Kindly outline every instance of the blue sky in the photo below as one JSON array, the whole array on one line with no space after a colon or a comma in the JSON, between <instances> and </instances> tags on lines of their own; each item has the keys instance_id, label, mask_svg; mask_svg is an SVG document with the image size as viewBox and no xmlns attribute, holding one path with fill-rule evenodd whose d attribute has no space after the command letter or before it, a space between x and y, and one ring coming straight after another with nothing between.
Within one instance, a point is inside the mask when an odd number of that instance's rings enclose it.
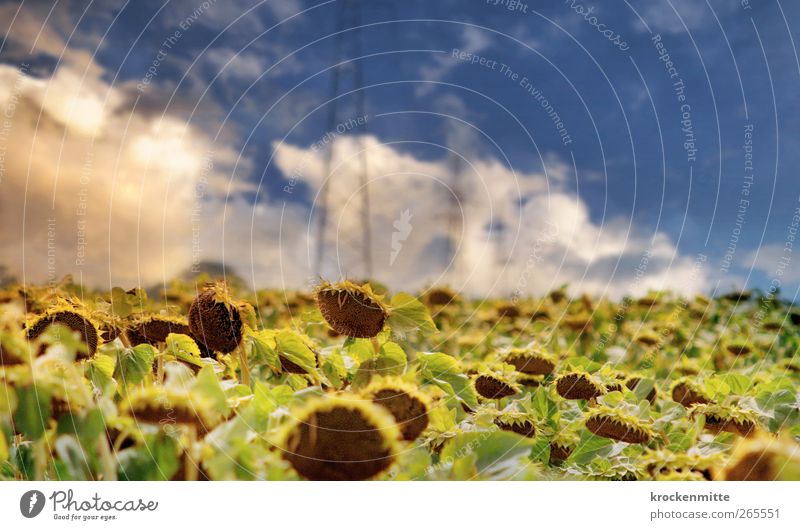
<instances>
[{"instance_id":1,"label":"blue sky","mask_svg":"<svg viewBox=\"0 0 800 530\"><path fill-rule=\"evenodd\" d=\"M308 149L327 132L331 67L359 52L353 41L360 35L367 127L353 131L375 141L371 189L385 185L393 167L414 172L426 167L440 181L454 182L448 174L450 151L487 170L463 177L467 190L477 190L464 211L476 221L466 221L462 272L442 262L446 203L423 185L416 196L409 181L376 193L373 237L387 242L399 212L411 207L420 228L410 233L405 260L376 276L401 288L446 281L476 292L509 293L529 271L531 250L549 217L563 217L559 239L536 266L535 292L569 281L583 289L613 295L657 286L708 291L745 284L767 289L785 252L787 229L800 202L798 97L800 66L794 40L799 39L800 7L796 2L770 0L744 5L738 0L666 0L590 2L429 1L369 2L361 10L361 32L348 19L340 52L335 34L339 2L178 0L163 2L3 2L4 47L0 59L10 71L26 61L31 95L42 89L33 81L65 82L69 70L82 74L75 91L102 94L101 123L91 137L106 141L117 133L114 120L135 114L143 130L166 117L183 124L186 142L213 150L221 195L207 194L203 217L206 228L221 221L222 230L203 229L203 258L224 260L256 284L303 282L312 273L307 251L313 244L308 215L320 182L304 174L291 194L283 191L298 160L317 156ZM177 257L162 250L161 267L131 275L106 270L126 251L110 247L106 232L95 234L98 266L78 266L94 283L151 282L186 266L187 248ZM633 284L633 269L654 242L657 250L645 284ZM745 196L745 128L752 125L752 181ZM793 299L800 275L791 263L781 277L783 295ZM229 232L227 203L244 210L245 233ZM688 160L681 120L688 116L697 152ZM36 280L45 272L30 258L9 265L16 272L25 267ZM672 80L653 38L663 44L678 73ZM159 247L171 244L169 219L161 214ZM160 168L151 178L172 181L184 166ZM338 100L344 116L355 116L355 93ZM574 207L571 218L551 210L553 196ZM343 161L364 144L338 142ZM527 89L523 77L551 104L550 114ZM551 114L555 112L572 140L565 145ZM691 271L698 255L708 256L698 279ZM61 255L75 253L71 227ZM281 247L279 254L254 255L253 248ZM74 272L74 260L63 258L58 272ZM137 89L158 57L162 58L146 86ZM590 228L582 239L574 237L575 221ZM682 79L686 101L680 101L672 82ZM327 274L358 274L345 263ZM470 53L476 63L454 57L454 50ZM34 228L25 252L37 252ZM622 50L599 29L627 43ZM6 178L5 202L16 191ZM113 146L128 146L128 136L112 140ZM596 245L600 253L580 250L579 245ZM140 214L134 238L144 233ZM32 202L24 222L39 210ZM298 248L283 247L298 235ZM40 109L53 109L42 95ZM75 112L61 124L70 129ZM68 176L68 165L52 169ZM181 31L171 46L164 41ZM740 234L731 253L732 234ZM146 211L147 197L136 206ZM277 222L280 230L261 226ZM286 267L289 258L302 264ZM123 171L118 161L110 171Z\"/></svg>"}]
</instances>

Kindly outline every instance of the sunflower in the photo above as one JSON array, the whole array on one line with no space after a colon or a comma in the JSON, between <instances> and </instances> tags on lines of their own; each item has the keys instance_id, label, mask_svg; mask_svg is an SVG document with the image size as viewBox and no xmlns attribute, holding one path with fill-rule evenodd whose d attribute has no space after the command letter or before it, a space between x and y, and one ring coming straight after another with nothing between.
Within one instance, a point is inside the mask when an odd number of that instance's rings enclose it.
<instances>
[{"instance_id":1,"label":"sunflower","mask_svg":"<svg viewBox=\"0 0 800 530\"><path fill-rule=\"evenodd\" d=\"M742 439L735 447L731 457L726 464L715 473L715 479L738 481L750 480L761 481L787 480L792 481L800 480L800 445L789 436L774 437L766 434L762 434L749 438Z\"/></svg>"},{"instance_id":2,"label":"sunflower","mask_svg":"<svg viewBox=\"0 0 800 530\"><path fill-rule=\"evenodd\" d=\"M380 333L388 316L388 308L384 303L381 296L375 294L369 284L359 285L350 281L344 281L336 284L325 282L316 289L315 293L317 304L324 318L331 328L341 335L357 338L372 338Z\"/></svg>"},{"instance_id":3,"label":"sunflower","mask_svg":"<svg viewBox=\"0 0 800 530\"><path fill-rule=\"evenodd\" d=\"M429 422L428 415L430 408L430 399L414 385L396 377L385 378L374 377L363 393L376 404L386 408L392 415L400 430L402 438L407 441L414 441L427 427Z\"/></svg>"},{"instance_id":4,"label":"sunflower","mask_svg":"<svg viewBox=\"0 0 800 530\"><path fill-rule=\"evenodd\" d=\"M599 397L607 392L604 385L598 378L582 370L578 370L560 375L555 381L556 389L559 395L566 399L582 399L587 400Z\"/></svg>"},{"instance_id":5,"label":"sunflower","mask_svg":"<svg viewBox=\"0 0 800 530\"><path fill-rule=\"evenodd\" d=\"M504 362L513 365L519 372L530 375L549 375L555 368L557 360L555 356L542 351L538 348L530 347L528 348L512 348L502 356Z\"/></svg>"},{"instance_id":6,"label":"sunflower","mask_svg":"<svg viewBox=\"0 0 800 530\"><path fill-rule=\"evenodd\" d=\"M711 399L697 383L691 378L684 377L677 380L673 383L670 392L673 400L687 408L695 404L704 404L711 403Z\"/></svg>"},{"instance_id":7,"label":"sunflower","mask_svg":"<svg viewBox=\"0 0 800 530\"><path fill-rule=\"evenodd\" d=\"M232 299L224 283L207 284L205 288L193 302L189 311L189 328L193 337L211 350L223 353L230 353L237 349L242 340L243 326L238 306Z\"/></svg>"},{"instance_id":8,"label":"sunflower","mask_svg":"<svg viewBox=\"0 0 800 530\"><path fill-rule=\"evenodd\" d=\"M586 428L596 435L618 441L635 444L646 444L654 435L649 425L641 420L618 409L603 405L591 410L585 421Z\"/></svg>"},{"instance_id":9,"label":"sunflower","mask_svg":"<svg viewBox=\"0 0 800 530\"><path fill-rule=\"evenodd\" d=\"M382 407L353 395L343 394L335 397L328 396L311 400L305 407L295 413L293 421L284 429L278 443L284 457L300 475L310 480L363 480L371 478L388 469L395 460L399 449L398 442L400 433L390 413Z\"/></svg>"},{"instance_id":10,"label":"sunflower","mask_svg":"<svg viewBox=\"0 0 800 530\"><path fill-rule=\"evenodd\" d=\"M520 387L508 378L495 372L482 372L474 380L474 385L477 392L483 397L487 399L501 399L515 394L520 392Z\"/></svg>"},{"instance_id":11,"label":"sunflower","mask_svg":"<svg viewBox=\"0 0 800 530\"><path fill-rule=\"evenodd\" d=\"M29 340L36 340L52 323L60 323L79 333L81 340L86 346L86 351L77 352L78 358L89 358L94 356L101 341L99 331L86 310L78 304L65 301L61 301L36 318L28 325L26 333Z\"/></svg>"},{"instance_id":12,"label":"sunflower","mask_svg":"<svg viewBox=\"0 0 800 530\"><path fill-rule=\"evenodd\" d=\"M746 437L754 434L758 426L756 413L733 406L725 406L714 404L701 404L699 403L692 406L689 410L690 415L693 419L699 415L705 416L705 428L713 433L728 432Z\"/></svg>"}]
</instances>

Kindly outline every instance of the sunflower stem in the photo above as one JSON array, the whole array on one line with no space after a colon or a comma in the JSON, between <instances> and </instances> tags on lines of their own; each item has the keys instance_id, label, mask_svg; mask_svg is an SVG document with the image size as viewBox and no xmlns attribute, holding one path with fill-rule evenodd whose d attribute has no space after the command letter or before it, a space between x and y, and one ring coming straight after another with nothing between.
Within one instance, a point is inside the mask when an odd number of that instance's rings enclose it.
<instances>
[{"instance_id":1,"label":"sunflower stem","mask_svg":"<svg viewBox=\"0 0 800 530\"><path fill-rule=\"evenodd\" d=\"M380 346L376 337L371 337L370 340L372 344L374 351L376 355L380 353Z\"/></svg>"},{"instance_id":2,"label":"sunflower stem","mask_svg":"<svg viewBox=\"0 0 800 530\"><path fill-rule=\"evenodd\" d=\"M241 373L242 383L243 384L249 387L250 385L250 371L247 356L244 348L240 344L237 348Z\"/></svg>"},{"instance_id":3,"label":"sunflower stem","mask_svg":"<svg viewBox=\"0 0 800 530\"><path fill-rule=\"evenodd\" d=\"M103 481L117 481L116 467L113 454L112 453L106 436L101 435L97 443L97 448L101 458L103 473Z\"/></svg>"},{"instance_id":4,"label":"sunflower stem","mask_svg":"<svg viewBox=\"0 0 800 530\"><path fill-rule=\"evenodd\" d=\"M184 464L185 472L184 477L186 481L198 481L198 468L195 462L195 447L197 444L197 433L195 425L188 425L188 444L184 454L185 461Z\"/></svg>"}]
</instances>

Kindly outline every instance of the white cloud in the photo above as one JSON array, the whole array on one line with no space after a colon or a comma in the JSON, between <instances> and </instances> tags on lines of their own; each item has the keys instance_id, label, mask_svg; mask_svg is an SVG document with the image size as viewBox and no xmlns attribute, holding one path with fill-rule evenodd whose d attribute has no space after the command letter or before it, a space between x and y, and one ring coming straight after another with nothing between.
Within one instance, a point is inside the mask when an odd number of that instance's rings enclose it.
<instances>
[{"instance_id":1,"label":"white cloud","mask_svg":"<svg viewBox=\"0 0 800 530\"><path fill-rule=\"evenodd\" d=\"M752 269L759 270L766 274L769 279L777 279L783 282L796 282L800 281L800 268L791 266L792 254L791 248L787 251L784 244L776 243L762 245L758 250L752 251L745 255L742 261L744 266Z\"/></svg>"},{"instance_id":2,"label":"white cloud","mask_svg":"<svg viewBox=\"0 0 800 530\"><path fill-rule=\"evenodd\" d=\"M714 23L712 12L704 1L692 0L645 0L645 5L637 9L640 15L654 32L665 33L685 33L687 28L691 31L703 29ZM724 0L715 4L713 8L719 18L722 14L736 10L739 6L738 0ZM639 28L644 31L643 27Z\"/></svg>"},{"instance_id":3,"label":"white cloud","mask_svg":"<svg viewBox=\"0 0 800 530\"><path fill-rule=\"evenodd\" d=\"M468 25L464 25L460 34L460 44L454 47L461 51L476 54L482 53L491 46L493 35L485 30ZM432 58L433 64L425 64L420 68L421 78L427 81L438 82L444 78L461 62L453 57L449 49L447 54L435 54ZM433 89L435 85L430 83L421 83L415 87L416 96L423 96L429 94Z\"/></svg>"},{"instance_id":4,"label":"white cloud","mask_svg":"<svg viewBox=\"0 0 800 530\"><path fill-rule=\"evenodd\" d=\"M617 297L627 293L640 294L651 288L668 288L681 292L694 292L704 286L705 273L696 271L693 259L680 255L668 237L660 233L653 235L629 226L628 220L612 219L600 226L591 220L587 206L565 187L564 165L555 163L559 177L547 183L543 173L517 173L494 159L475 159L463 170L459 190L463 236L454 242L460 249L460 267L447 266L446 253L436 251L448 237L448 197L452 197L453 180L447 160L422 160L403 152L402 147L383 143L370 136L358 139L351 136L336 140L332 177L330 225L337 228L328 235L328 246L336 248L344 269L329 264L326 276L348 271L345 265L359 259L344 241L361 229L357 198L360 149L366 149L370 179L372 254L378 279L396 288L411 289L424 286L441 278L463 291L478 295L507 295L519 288L526 292L542 293L570 281L574 290L608 294ZM286 144L276 144L276 163L285 175L294 175L309 184L315 196L324 178L323 151ZM393 224L405 210L410 211L412 227L395 262L391 264ZM644 277L636 280L636 270L647 255ZM489 227L504 226L503 237Z\"/></svg>"},{"instance_id":5,"label":"white cloud","mask_svg":"<svg viewBox=\"0 0 800 530\"><path fill-rule=\"evenodd\" d=\"M18 278L36 282L70 273L81 275L88 283L108 288L113 285L144 285L170 278L192 264L194 235L196 231L202 248L216 251L199 256L204 259L218 259L222 256L211 239L220 235L220 220L226 211L228 219L242 218L236 225L250 225L251 216L236 195L253 187L236 178L230 183L231 163L239 155L224 145L216 145L202 132L169 114L150 116L132 114L118 103L125 99L119 89L109 86L98 76L78 74L68 65L61 66L49 80L33 79L6 65L0 67L0 110L8 119L3 137L0 221L4 228L0 235L5 263ZM249 167L249 161L243 158L240 169ZM225 209L227 194L234 202ZM53 262L48 264L48 251L52 252Z\"/></svg>"}]
</instances>

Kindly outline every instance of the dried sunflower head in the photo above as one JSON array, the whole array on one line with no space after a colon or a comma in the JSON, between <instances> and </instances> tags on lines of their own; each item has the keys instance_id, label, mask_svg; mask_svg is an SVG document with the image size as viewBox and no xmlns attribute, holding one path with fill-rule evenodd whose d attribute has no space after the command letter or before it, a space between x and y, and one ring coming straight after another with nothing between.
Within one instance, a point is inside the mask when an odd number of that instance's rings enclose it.
<instances>
[{"instance_id":1,"label":"dried sunflower head","mask_svg":"<svg viewBox=\"0 0 800 530\"><path fill-rule=\"evenodd\" d=\"M708 454L697 452L674 452L667 449L649 449L640 457L640 462L649 476L656 478L661 474L690 472L699 474L706 479L711 479L711 470L725 458L725 453L721 452Z\"/></svg>"},{"instance_id":2,"label":"dried sunflower head","mask_svg":"<svg viewBox=\"0 0 800 530\"><path fill-rule=\"evenodd\" d=\"M88 358L94 355L101 340L99 331L86 310L79 304L62 300L29 323L26 332L28 340L36 340L52 323L60 323L79 333L82 341L86 346L86 352L78 352L78 358Z\"/></svg>"},{"instance_id":3,"label":"dried sunflower head","mask_svg":"<svg viewBox=\"0 0 800 530\"><path fill-rule=\"evenodd\" d=\"M519 372L530 375L549 375L555 368L557 360L554 355L547 353L536 347L528 347L526 348L512 348L502 356L503 362L513 365Z\"/></svg>"},{"instance_id":4,"label":"dried sunflower head","mask_svg":"<svg viewBox=\"0 0 800 530\"><path fill-rule=\"evenodd\" d=\"M684 377L677 380L672 384L670 392L673 400L688 408L695 404L700 404L711 403L711 400L703 390L692 378Z\"/></svg>"},{"instance_id":5,"label":"dried sunflower head","mask_svg":"<svg viewBox=\"0 0 800 530\"><path fill-rule=\"evenodd\" d=\"M243 325L238 305L232 299L224 283L207 284L205 288L193 302L189 311L189 325L192 337L206 346L210 350L226 353L234 352L241 342L243 331Z\"/></svg>"},{"instance_id":6,"label":"dried sunflower head","mask_svg":"<svg viewBox=\"0 0 800 530\"><path fill-rule=\"evenodd\" d=\"M374 377L363 393L376 404L386 408L392 415L400 431L402 438L407 441L415 440L427 427L429 422L428 415L430 408L430 399L420 391L416 386L397 377L390 377L386 378Z\"/></svg>"},{"instance_id":7,"label":"dried sunflower head","mask_svg":"<svg viewBox=\"0 0 800 530\"><path fill-rule=\"evenodd\" d=\"M562 318L559 323L561 327L563 327L579 334L587 333L591 331L593 326L593 322L591 316L588 314L578 314L576 315L568 315Z\"/></svg>"},{"instance_id":8,"label":"dried sunflower head","mask_svg":"<svg viewBox=\"0 0 800 530\"><path fill-rule=\"evenodd\" d=\"M732 341L726 342L725 347L726 351L736 356L744 356L748 355L753 352L754 348L751 342L746 340L734 340Z\"/></svg>"},{"instance_id":9,"label":"dried sunflower head","mask_svg":"<svg viewBox=\"0 0 800 530\"><path fill-rule=\"evenodd\" d=\"M142 315L138 315L131 323L125 333L133 347L143 343L154 345L165 342L167 337L171 333L175 333L187 335L191 335L191 331L186 321L183 317L152 314L146 314Z\"/></svg>"},{"instance_id":10,"label":"dried sunflower head","mask_svg":"<svg viewBox=\"0 0 800 530\"><path fill-rule=\"evenodd\" d=\"M786 480L791 481L800 480L800 445L789 436L775 437L766 433L749 438L742 439L735 447L731 457L727 461L726 465L715 472L715 479L735 481L751 480L762 481Z\"/></svg>"},{"instance_id":11,"label":"dried sunflower head","mask_svg":"<svg viewBox=\"0 0 800 530\"><path fill-rule=\"evenodd\" d=\"M309 401L307 405L294 414L294 419L285 429L277 444L283 452L283 458L288 461L301 476L311 480L363 480L372 478L388 468L394 462L398 452L400 433L390 413L382 407L353 395L343 394L339 396L327 396Z\"/></svg>"},{"instance_id":12,"label":"dried sunflower head","mask_svg":"<svg viewBox=\"0 0 800 530\"><path fill-rule=\"evenodd\" d=\"M536 420L532 415L519 410L507 408L503 410L489 409L485 409L479 412L485 413L491 416L495 425L502 430L516 433L526 437L532 437L536 436L537 430Z\"/></svg>"},{"instance_id":13,"label":"dried sunflower head","mask_svg":"<svg viewBox=\"0 0 800 530\"><path fill-rule=\"evenodd\" d=\"M456 301L457 295L454 291L447 287L440 287L436 288L432 288L425 293L425 302L430 306L444 306Z\"/></svg>"},{"instance_id":14,"label":"dried sunflower head","mask_svg":"<svg viewBox=\"0 0 800 530\"><path fill-rule=\"evenodd\" d=\"M510 379L498 373L486 371L478 374L474 381L474 385L477 392L483 397L487 399L501 399L516 394L520 392L520 387Z\"/></svg>"},{"instance_id":15,"label":"dried sunflower head","mask_svg":"<svg viewBox=\"0 0 800 530\"><path fill-rule=\"evenodd\" d=\"M755 433L758 425L757 416L754 412L742 409L735 406L724 406L711 403L705 404L698 403L692 406L689 411L691 417L694 418L700 415L705 416L705 428L713 433L728 432L742 436L749 436Z\"/></svg>"},{"instance_id":16,"label":"dried sunflower head","mask_svg":"<svg viewBox=\"0 0 800 530\"><path fill-rule=\"evenodd\" d=\"M368 338L375 337L383 329L388 313L388 307L384 304L382 297L373 292L369 284L359 285L350 281L344 281L336 284L325 282L315 290L317 304L324 318L331 328L341 335L358 338Z\"/></svg>"},{"instance_id":17,"label":"dried sunflower head","mask_svg":"<svg viewBox=\"0 0 800 530\"><path fill-rule=\"evenodd\" d=\"M213 411L206 401L195 397L190 391L173 389L168 387L147 387L137 389L128 394L125 405L131 418L138 422L162 426L173 425L188 425L196 427L200 432L207 432L219 423L220 418Z\"/></svg>"},{"instance_id":18,"label":"dried sunflower head","mask_svg":"<svg viewBox=\"0 0 800 530\"><path fill-rule=\"evenodd\" d=\"M577 370L560 375L555 382L557 391L560 396L566 399L582 399L587 400L599 397L606 393L605 385L596 377L582 370Z\"/></svg>"},{"instance_id":19,"label":"dried sunflower head","mask_svg":"<svg viewBox=\"0 0 800 530\"><path fill-rule=\"evenodd\" d=\"M655 435L649 425L637 417L628 414L619 409L602 405L591 410L587 416L585 422L586 428L596 435L627 443L645 444Z\"/></svg>"}]
</instances>

